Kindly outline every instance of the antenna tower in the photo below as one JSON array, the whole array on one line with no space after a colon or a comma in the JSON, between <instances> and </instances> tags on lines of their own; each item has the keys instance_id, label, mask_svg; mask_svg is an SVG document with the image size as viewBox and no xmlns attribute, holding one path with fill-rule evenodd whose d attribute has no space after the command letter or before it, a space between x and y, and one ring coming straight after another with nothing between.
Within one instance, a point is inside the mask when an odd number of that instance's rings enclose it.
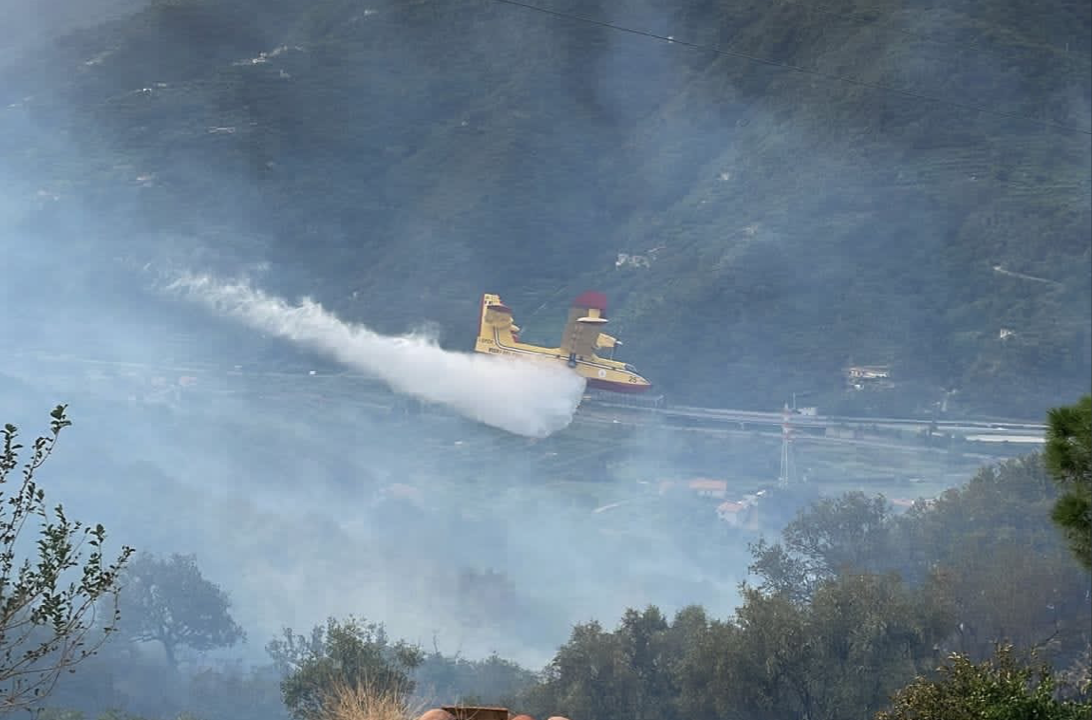
<instances>
[{"instance_id":1,"label":"antenna tower","mask_svg":"<svg viewBox=\"0 0 1092 720\"><path fill-rule=\"evenodd\" d=\"M786 402L783 410L782 437L780 465L778 481L779 487L784 487L797 483L797 477L791 420L792 412Z\"/></svg>"}]
</instances>

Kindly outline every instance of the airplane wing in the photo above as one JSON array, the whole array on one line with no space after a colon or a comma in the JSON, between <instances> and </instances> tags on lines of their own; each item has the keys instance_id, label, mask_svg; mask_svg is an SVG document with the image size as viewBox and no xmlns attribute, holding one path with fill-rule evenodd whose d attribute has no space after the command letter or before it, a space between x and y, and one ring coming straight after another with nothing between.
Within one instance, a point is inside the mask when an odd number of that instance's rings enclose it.
<instances>
[{"instance_id":1,"label":"airplane wing","mask_svg":"<svg viewBox=\"0 0 1092 720\"><path fill-rule=\"evenodd\" d=\"M607 305L605 296L597 292L588 291L580 295L572 304L567 323L563 332L561 343L561 351L573 358L590 357L594 355L603 325L607 323L605 315Z\"/></svg>"}]
</instances>

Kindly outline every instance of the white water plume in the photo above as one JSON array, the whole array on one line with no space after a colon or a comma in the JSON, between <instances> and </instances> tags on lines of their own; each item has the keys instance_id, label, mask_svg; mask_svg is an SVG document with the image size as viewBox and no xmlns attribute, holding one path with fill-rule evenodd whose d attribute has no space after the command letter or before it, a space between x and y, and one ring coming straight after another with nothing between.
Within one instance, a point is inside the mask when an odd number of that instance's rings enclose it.
<instances>
[{"instance_id":1,"label":"white water plume","mask_svg":"<svg viewBox=\"0 0 1092 720\"><path fill-rule=\"evenodd\" d=\"M433 403L445 405L467 417L518 435L543 438L569 425L586 386L584 379L561 366L445 350L432 339L416 335L393 337L378 334L363 326L344 322L307 297L294 305L241 282L224 282L207 276L185 275L168 287L259 330L293 341L386 382L393 390Z\"/></svg>"}]
</instances>

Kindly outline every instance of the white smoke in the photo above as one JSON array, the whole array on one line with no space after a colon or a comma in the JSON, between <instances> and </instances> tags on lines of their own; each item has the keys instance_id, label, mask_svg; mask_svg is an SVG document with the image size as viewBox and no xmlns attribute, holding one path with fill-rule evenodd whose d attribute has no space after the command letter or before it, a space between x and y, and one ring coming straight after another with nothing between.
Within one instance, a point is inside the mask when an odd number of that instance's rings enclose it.
<instances>
[{"instance_id":1,"label":"white smoke","mask_svg":"<svg viewBox=\"0 0 1092 720\"><path fill-rule=\"evenodd\" d=\"M220 281L207 276L184 275L168 287L223 314L234 317L259 330L279 336L316 351L386 382L394 390L428 402L446 405L468 418L520 435L541 439L569 425L584 392L585 380L562 366L444 350L432 339L417 335L394 337L380 335L363 326L342 321L314 301L306 298L294 305L241 282Z\"/></svg>"}]
</instances>

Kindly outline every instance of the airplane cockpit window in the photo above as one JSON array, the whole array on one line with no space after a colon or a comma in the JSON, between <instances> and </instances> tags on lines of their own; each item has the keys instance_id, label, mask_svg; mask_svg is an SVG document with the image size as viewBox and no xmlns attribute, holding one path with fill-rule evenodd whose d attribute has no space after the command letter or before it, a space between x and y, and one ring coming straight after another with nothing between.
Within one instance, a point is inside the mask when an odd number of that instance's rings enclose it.
<instances>
[{"instance_id":1,"label":"airplane cockpit window","mask_svg":"<svg viewBox=\"0 0 1092 720\"><path fill-rule=\"evenodd\" d=\"M627 363L628 364L624 364L624 369L629 372L636 373L637 371L635 367Z\"/></svg>"}]
</instances>

